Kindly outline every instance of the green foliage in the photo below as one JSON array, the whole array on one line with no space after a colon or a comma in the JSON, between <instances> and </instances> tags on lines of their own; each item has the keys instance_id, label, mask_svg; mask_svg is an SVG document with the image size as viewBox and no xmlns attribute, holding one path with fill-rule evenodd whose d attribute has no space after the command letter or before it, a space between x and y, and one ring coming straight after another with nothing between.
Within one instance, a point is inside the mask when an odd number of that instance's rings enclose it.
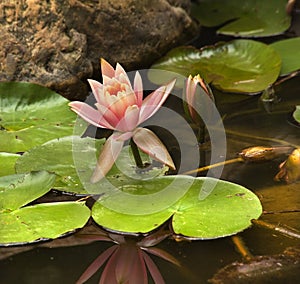
<instances>
[{"instance_id":1,"label":"green foliage","mask_svg":"<svg viewBox=\"0 0 300 284\"><path fill-rule=\"evenodd\" d=\"M194 76L198 74L207 82L224 91L250 93L256 93L265 89L271 84L275 82L279 74L281 66L281 59L274 49L267 45L257 41L251 40L234 40L226 43L220 43L214 46L208 46L201 49L200 50L189 46L184 46L176 48L167 53L165 56L152 66L152 68L165 70L177 73L186 77L190 74ZM158 78L153 74L150 73L150 78L156 82ZM174 77L174 73L169 75Z\"/></svg>"},{"instance_id":2,"label":"green foliage","mask_svg":"<svg viewBox=\"0 0 300 284\"><path fill-rule=\"evenodd\" d=\"M296 109L293 114L294 119L299 123L300 123L300 106L296 106Z\"/></svg>"},{"instance_id":3,"label":"green foliage","mask_svg":"<svg viewBox=\"0 0 300 284\"><path fill-rule=\"evenodd\" d=\"M121 186L134 180L138 183L140 178L148 180L154 175L163 174L167 168L151 168L151 170L145 170L142 175L137 174L134 160L128 146L124 147L114 166L103 180L99 183L93 184L89 181L96 165L99 154L106 139L81 138L77 136L69 136L58 139L55 139L34 148L25 153L16 161L16 173L22 173L40 170L46 170L56 174L56 180L53 186L54 189L77 194L98 194L103 193L112 188ZM144 161L151 162L147 155L142 155Z\"/></svg>"},{"instance_id":4,"label":"green foliage","mask_svg":"<svg viewBox=\"0 0 300 284\"><path fill-rule=\"evenodd\" d=\"M210 27L217 26L224 24L217 32L222 34L239 37L262 37L280 34L287 30L290 26L291 22L291 17L286 12L287 0L253 0L249 1L229 0L224 1L220 0L202 0L193 4L192 11L193 16L199 20L200 24Z\"/></svg>"},{"instance_id":5,"label":"green foliage","mask_svg":"<svg viewBox=\"0 0 300 284\"><path fill-rule=\"evenodd\" d=\"M37 198L43 195L49 191L55 179L54 175L44 171L39 172L35 172L23 174L5 176L0 178L0 245L10 245L28 243L51 238L56 238L68 232L81 227L85 225L90 215L90 210L84 204L84 202L71 202L49 203L24 206Z\"/></svg>"},{"instance_id":6,"label":"green foliage","mask_svg":"<svg viewBox=\"0 0 300 284\"><path fill-rule=\"evenodd\" d=\"M194 178L187 176L166 176L153 179L146 183L140 183L138 187L128 184L125 189L134 193L130 196L120 192L117 194L99 199L92 209L92 218L100 225L118 231L134 233L140 232L145 233L150 231L156 228L167 220L172 216L172 228L176 234L181 234L190 238L209 239L231 235L243 230L251 225L251 219L256 219L262 214L262 208L260 202L256 195L242 186L224 181L207 178ZM211 186L213 190L203 201L199 199L200 191L205 187ZM155 194L151 193L150 186L156 189ZM150 207L153 213L147 214ZM176 198L172 197L172 192L176 195Z\"/></svg>"},{"instance_id":7,"label":"green foliage","mask_svg":"<svg viewBox=\"0 0 300 284\"><path fill-rule=\"evenodd\" d=\"M293 72L293 71L300 70L300 37L295 37L297 38L292 38L278 41L271 44L270 45L280 56L282 60L282 65L280 75L287 75Z\"/></svg>"},{"instance_id":8,"label":"green foliage","mask_svg":"<svg viewBox=\"0 0 300 284\"><path fill-rule=\"evenodd\" d=\"M16 160L21 156L18 154L8 153L4 152L0 152L0 176L11 175L15 173L15 166Z\"/></svg>"},{"instance_id":9,"label":"green foliage","mask_svg":"<svg viewBox=\"0 0 300 284\"><path fill-rule=\"evenodd\" d=\"M25 151L33 147L44 143L49 140L60 137L72 134L76 116L68 107L68 100L47 88L35 84L22 82L0 82L0 151L15 153Z\"/></svg>"}]
</instances>

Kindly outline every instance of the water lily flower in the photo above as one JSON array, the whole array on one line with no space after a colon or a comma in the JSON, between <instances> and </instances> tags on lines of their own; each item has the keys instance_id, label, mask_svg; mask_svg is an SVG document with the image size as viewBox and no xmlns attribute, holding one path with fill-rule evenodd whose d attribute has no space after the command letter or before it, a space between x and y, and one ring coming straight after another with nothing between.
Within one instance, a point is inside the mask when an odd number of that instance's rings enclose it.
<instances>
[{"instance_id":1,"label":"water lily flower","mask_svg":"<svg viewBox=\"0 0 300 284\"><path fill-rule=\"evenodd\" d=\"M300 148L296 148L290 155L287 159L287 160L280 164L279 167L280 170L275 177L275 180L278 181L283 180L287 182L285 183L292 183L300 180Z\"/></svg>"},{"instance_id":2,"label":"water lily flower","mask_svg":"<svg viewBox=\"0 0 300 284\"><path fill-rule=\"evenodd\" d=\"M118 62L115 69L105 60L101 59L101 68L103 79L103 84L94 80L88 80L96 100L96 109L85 103L77 101L69 104L72 110L88 122L97 127L114 130L114 133L107 140L99 157L96 168L91 178L91 182L96 182L102 179L106 175L113 165L122 149L125 141L131 138L140 149L154 159L159 161L175 170L174 164L166 148L157 136L153 132L148 129L139 127L138 126L157 112L167 98L175 84L175 80L165 85L160 87L143 100L143 89L142 80L139 72L136 72L133 87L125 71Z\"/></svg>"},{"instance_id":3,"label":"water lily flower","mask_svg":"<svg viewBox=\"0 0 300 284\"><path fill-rule=\"evenodd\" d=\"M202 120L199 114L207 114L209 111L209 107L206 103L214 103L214 97L212 92L210 88L199 75L192 77L192 75L189 76L186 83L185 102L186 102L185 107L186 113L194 123L198 124L202 124ZM211 100L205 100L204 97L207 97ZM200 87L197 92L197 85L201 86Z\"/></svg>"},{"instance_id":4,"label":"water lily flower","mask_svg":"<svg viewBox=\"0 0 300 284\"><path fill-rule=\"evenodd\" d=\"M121 235L106 232L101 229L99 234L85 235L81 235L81 237L93 240L114 242L115 244L102 253L93 261L76 282L78 284L85 283L90 278L106 263L99 282L104 284L109 283L135 283L148 284L148 270L155 284L164 284L165 282L158 268L154 262L147 253L155 255L177 266L181 266L177 259L165 251L154 246L166 238L170 236L170 232L161 229L155 233L147 236L138 241L133 238L127 238Z\"/></svg>"}]
</instances>

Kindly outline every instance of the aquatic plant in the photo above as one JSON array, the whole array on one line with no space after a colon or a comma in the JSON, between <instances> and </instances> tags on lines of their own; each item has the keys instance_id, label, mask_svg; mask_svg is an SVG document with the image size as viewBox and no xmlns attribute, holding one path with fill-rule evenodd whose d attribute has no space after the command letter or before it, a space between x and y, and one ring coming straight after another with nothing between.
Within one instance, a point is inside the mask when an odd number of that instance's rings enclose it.
<instances>
[{"instance_id":1,"label":"aquatic plant","mask_svg":"<svg viewBox=\"0 0 300 284\"><path fill-rule=\"evenodd\" d=\"M170 93L175 83L175 80L159 88L143 100L143 89L142 80L139 72L136 72L133 89L125 71L118 62L115 69L106 61L101 58L101 67L103 79L103 84L93 80L89 80L90 85L96 100L96 104L97 110L85 103L76 101L69 104L72 110L82 117L83 119L96 126L102 128L107 128L115 131L108 139L99 157L97 165L90 182L96 182L102 179L108 172L116 160L126 140L132 138L135 144L143 151L153 158L174 169L174 164L166 148L157 136L149 129L138 127L138 125L145 121L156 113L165 101Z\"/></svg>"}]
</instances>

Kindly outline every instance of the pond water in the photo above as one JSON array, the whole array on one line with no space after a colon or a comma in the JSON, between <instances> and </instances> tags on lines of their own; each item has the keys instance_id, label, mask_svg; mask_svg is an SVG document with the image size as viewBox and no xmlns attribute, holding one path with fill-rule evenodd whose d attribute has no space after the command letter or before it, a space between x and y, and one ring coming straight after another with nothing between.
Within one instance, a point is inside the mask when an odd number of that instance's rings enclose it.
<instances>
[{"instance_id":1,"label":"pond water","mask_svg":"<svg viewBox=\"0 0 300 284\"><path fill-rule=\"evenodd\" d=\"M257 97L241 96L217 92L216 97L227 133L227 159L235 158L242 149L255 145L275 146L289 144L300 145L300 128L292 124L290 117L295 105L300 104L300 77L296 77L277 87L276 92L281 101L274 105L272 111L268 113ZM84 243L86 242L72 236L44 244L45 248L38 245L30 247L20 247L13 249L1 248L2 259L0 263L1 282L6 284L21 283L74 283L93 260L112 244L105 242ZM275 182L273 179L278 170L278 165L287 157L283 156L272 161L259 163L233 163L225 167L221 178L238 183L252 190L259 196L265 211L260 219L275 225L279 225L300 230L300 206L299 183L288 185L282 182ZM177 241L168 239L158 244L158 247L172 254L183 266L179 269L174 265L153 255L152 257L167 283L205 283L221 268L235 261L242 261L242 257L237 251L230 237L213 240L195 241ZM254 256L280 254L288 247L293 247L299 245L299 240L285 236L276 231L254 225L240 234L246 245ZM264 271L264 278L261 274L255 276L250 283L294 283L300 263L298 258L298 266L294 267L287 266L279 279ZM101 269L86 283L98 283L102 269Z\"/></svg>"},{"instance_id":2,"label":"pond water","mask_svg":"<svg viewBox=\"0 0 300 284\"><path fill-rule=\"evenodd\" d=\"M300 128L293 124L291 114L294 109L295 105L300 105L300 77L298 76L276 87L276 93L280 101L271 106L271 110L262 104L257 96L251 96L227 94L216 91L216 99L219 111L224 119L224 123L227 136L227 159L235 158L242 149L254 145L277 146L289 144L300 147ZM43 284L74 283L94 259L112 245L112 243L99 241L94 242L76 237L72 235L48 243L12 248L0 248L0 282L7 284L21 283L26 284L45 283ZM288 185L282 182L276 182L272 180L278 171L278 165L287 158L283 156L274 160L260 163L235 163L225 166L221 178L230 181L240 184L250 189L258 195L262 203L264 212L260 220L292 230L300 230L300 183ZM156 246L174 256L181 264L180 268L156 256L150 255L159 269L166 283L178 284L183 283L206 283L222 268L234 262L244 260L233 243L231 236L214 240L192 241L176 241L172 239L167 239L161 242ZM277 230L273 230L255 225L239 234L254 257L263 256L273 256L275 260L286 248L299 246L299 239L286 236ZM250 277L247 281L234 276L230 278L223 277L223 282L214 283L296 283L299 278L300 259L298 250L298 255L290 261L284 262L282 270L277 274L273 271L274 265L266 266L263 271L249 272ZM102 267L96 274L85 283L98 283L103 269ZM209 150L206 158L209 159ZM212 42L201 42L205 44Z\"/></svg>"}]
</instances>

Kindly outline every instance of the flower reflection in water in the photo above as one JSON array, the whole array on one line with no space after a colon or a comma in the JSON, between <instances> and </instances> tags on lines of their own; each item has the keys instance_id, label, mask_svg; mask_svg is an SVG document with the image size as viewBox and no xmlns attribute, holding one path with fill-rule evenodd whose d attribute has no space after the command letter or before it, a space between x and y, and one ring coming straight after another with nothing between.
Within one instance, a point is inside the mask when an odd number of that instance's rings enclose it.
<instances>
[{"instance_id":1,"label":"flower reflection in water","mask_svg":"<svg viewBox=\"0 0 300 284\"><path fill-rule=\"evenodd\" d=\"M109 241L115 243L95 259L80 277L76 283L85 283L90 278L106 263L106 265L101 276L99 283L102 284L118 284L122 283L135 284L148 284L148 275L147 268L155 284L161 284L165 283L163 278L158 268L148 254L149 253L164 259L180 267L180 263L170 254L154 246L166 238L170 236L170 232L160 228L160 230L141 239L134 237L130 237L104 231L105 230L99 230L99 234L90 234L80 235L80 237L91 239L97 241Z\"/></svg>"}]
</instances>

